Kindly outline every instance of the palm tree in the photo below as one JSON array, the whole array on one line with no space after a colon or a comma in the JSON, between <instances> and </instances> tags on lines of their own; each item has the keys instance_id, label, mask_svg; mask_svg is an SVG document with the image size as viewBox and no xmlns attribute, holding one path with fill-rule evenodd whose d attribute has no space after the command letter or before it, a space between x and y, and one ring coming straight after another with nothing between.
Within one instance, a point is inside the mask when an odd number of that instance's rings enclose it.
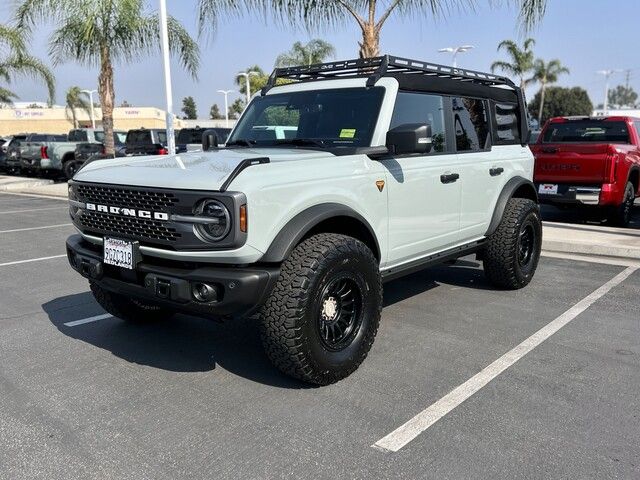
<instances>
[{"instance_id":1,"label":"palm tree","mask_svg":"<svg viewBox=\"0 0 640 480\"><path fill-rule=\"evenodd\" d=\"M534 55L532 48L535 44L534 38L528 38L524 42L521 49L513 40L505 40L499 43L497 50L505 50L510 58L509 61L496 61L491 66L491 71L493 72L498 69L508 73L519 78L520 82L520 88L523 89L533 80L525 78L527 74L533 70L534 62Z\"/></svg>"},{"instance_id":2,"label":"palm tree","mask_svg":"<svg viewBox=\"0 0 640 480\"><path fill-rule=\"evenodd\" d=\"M53 74L45 64L28 53L27 49L25 32L7 25L0 24L0 50L4 55L0 57L0 80L9 85L16 77L27 76L44 82L48 90L49 102L53 102L55 95L55 80ZM0 103L6 103L11 104L14 99L19 98L14 92L7 88L0 85Z\"/></svg>"},{"instance_id":3,"label":"palm tree","mask_svg":"<svg viewBox=\"0 0 640 480\"><path fill-rule=\"evenodd\" d=\"M543 59L538 59L534 62L533 69L533 75L529 82L538 82L541 84L540 97L540 104L538 118L538 122L540 125L542 119L545 96L545 92L547 85L557 82L559 75L564 74L570 74L569 70L561 64L560 60L556 59L550 61L546 64Z\"/></svg>"},{"instance_id":4,"label":"palm tree","mask_svg":"<svg viewBox=\"0 0 640 480\"><path fill-rule=\"evenodd\" d=\"M436 16L457 6L471 8L477 4L476 0L390 0L386 1L378 0L256 0L241 2L230 0L199 0L199 22L201 32L215 25L217 15L222 12L239 13L248 10L257 10L264 15L271 15L287 23L302 24L311 30L321 30L351 21L355 21L361 31L361 38L359 52L362 58L374 57L380 54L379 41L382 28L389 17L395 14L407 17L422 15ZM520 7L520 20L525 29L529 29L544 15L547 0L509 0ZM489 4L496 3L488 0Z\"/></svg>"},{"instance_id":5,"label":"palm tree","mask_svg":"<svg viewBox=\"0 0 640 480\"><path fill-rule=\"evenodd\" d=\"M80 87L76 86L71 86L66 93L66 99L65 114L68 120L72 120L74 129L78 127L76 109L79 109L90 114L91 106L85 97Z\"/></svg>"},{"instance_id":6,"label":"palm tree","mask_svg":"<svg viewBox=\"0 0 640 480\"><path fill-rule=\"evenodd\" d=\"M276 66L280 67L317 64L322 63L329 58L333 58L336 52L334 47L329 43L320 39L314 39L305 44L299 42L295 42L289 51L279 55L276 60Z\"/></svg>"},{"instance_id":7,"label":"palm tree","mask_svg":"<svg viewBox=\"0 0 640 480\"><path fill-rule=\"evenodd\" d=\"M98 86L105 137L105 150L108 155L114 155L113 121L114 93L114 78L113 65L117 62L130 62L142 58L159 49L159 15L146 11L144 0L21 0L16 11L17 27L28 29L39 23L50 22L56 26L50 37L49 48L54 64L72 60L87 66L99 66ZM199 61L199 48L184 28L176 19L169 17L168 22L169 43L172 53L178 55L184 68L196 78Z\"/></svg>"}]
</instances>

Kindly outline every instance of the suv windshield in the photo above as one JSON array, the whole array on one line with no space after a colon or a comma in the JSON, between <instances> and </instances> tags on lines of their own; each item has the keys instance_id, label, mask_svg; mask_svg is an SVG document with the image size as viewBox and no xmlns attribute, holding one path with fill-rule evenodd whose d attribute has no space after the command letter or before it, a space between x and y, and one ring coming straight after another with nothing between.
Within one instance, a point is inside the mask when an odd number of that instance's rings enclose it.
<instances>
[{"instance_id":1,"label":"suv windshield","mask_svg":"<svg viewBox=\"0 0 640 480\"><path fill-rule=\"evenodd\" d=\"M587 142L608 143L629 143L629 135L626 123L621 121L585 120L550 123L544 134L543 143L583 143Z\"/></svg>"},{"instance_id":2,"label":"suv windshield","mask_svg":"<svg viewBox=\"0 0 640 480\"><path fill-rule=\"evenodd\" d=\"M308 91L300 91L255 97L242 117L232 136L228 140L227 145L245 145L268 146L289 145L320 147L356 147L369 146L372 138L384 92L383 87L366 88L362 87Z\"/></svg>"}]
</instances>

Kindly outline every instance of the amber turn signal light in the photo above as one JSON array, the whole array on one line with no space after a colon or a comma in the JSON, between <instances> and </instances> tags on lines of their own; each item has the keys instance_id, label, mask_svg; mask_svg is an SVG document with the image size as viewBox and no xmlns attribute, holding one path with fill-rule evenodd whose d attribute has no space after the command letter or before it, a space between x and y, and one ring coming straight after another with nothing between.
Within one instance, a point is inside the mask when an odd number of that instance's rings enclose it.
<instances>
[{"instance_id":1,"label":"amber turn signal light","mask_svg":"<svg viewBox=\"0 0 640 480\"><path fill-rule=\"evenodd\" d=\"M248 220L247 215L247 208L246 204L240 206L239 224L241 232L246 233L247 231L247 224Z\"/></svg>"}]
</instances>

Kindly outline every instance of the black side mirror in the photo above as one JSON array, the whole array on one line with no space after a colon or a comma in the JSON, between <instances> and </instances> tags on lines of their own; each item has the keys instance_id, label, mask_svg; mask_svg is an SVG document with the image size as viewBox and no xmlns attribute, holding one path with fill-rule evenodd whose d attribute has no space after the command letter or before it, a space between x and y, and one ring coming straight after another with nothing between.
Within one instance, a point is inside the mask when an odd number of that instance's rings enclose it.
<instances>
[{"instance_id":1,"label":"black side mirror","mask_svg":"<svg viewBox=\"0 0 640 480\"><path fill-rule=\"evenodd\" d=\"M402 124L388 131L386 138L386 145L390 153L398 155L403 154L419 154L430 153L432 146L432 130L430 124L411 123L413 124Z\"/></svg>"},{"instance_id":2,"label":"black side mirror","mask_svg":"<svg viewBox=\"0 0 640 480\"><path fill-rule=\"evenodd\" d=\"M208 129L203 132L202 139L202 147L203 151L207 151L214 148L217 148L219 144L217 134L215 130L211 129Z\"/></svg>"}]
</instances>

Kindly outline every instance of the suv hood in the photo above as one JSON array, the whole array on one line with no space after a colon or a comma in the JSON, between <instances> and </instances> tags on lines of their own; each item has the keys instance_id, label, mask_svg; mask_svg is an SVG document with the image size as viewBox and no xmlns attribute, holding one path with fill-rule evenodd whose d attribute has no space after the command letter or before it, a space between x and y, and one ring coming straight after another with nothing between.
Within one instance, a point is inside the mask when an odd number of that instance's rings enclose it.
<instances>
[{"instance_id":1,"label":"suv hood","mask_svg":"<svg viewBox=\"0 0 640 480\"><path fill-rule=\"evenodd\" d=\"M271 162L290 161L334 157L331 153L320 151L295 148L263 148L257 149L247 148L229 149L223 148L215 151L182 153L181 154L144 157L128 157L95 161L85 165L74 177L75 181L177 189L202 190L218 190L229 175L243 159L269 157Z\"/></svg>"}]
</instances>

